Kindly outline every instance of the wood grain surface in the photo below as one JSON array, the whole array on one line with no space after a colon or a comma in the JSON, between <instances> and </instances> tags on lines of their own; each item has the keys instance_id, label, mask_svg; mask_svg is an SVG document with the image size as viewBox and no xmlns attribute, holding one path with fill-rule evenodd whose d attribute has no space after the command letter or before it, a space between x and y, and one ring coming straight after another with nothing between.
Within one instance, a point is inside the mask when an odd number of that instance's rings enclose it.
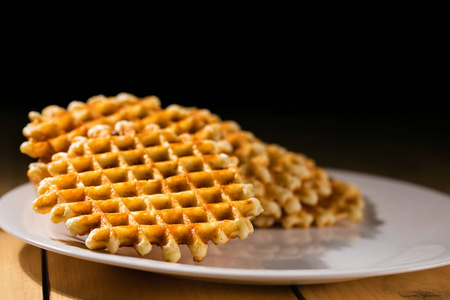
<instances>
[{"instance_id":1,"label":"wood grain surface","mask_svg":"<svg viewBox=\"0 0 450 300\"><path fill-rule=\"evenodd\" d=\"M43 296L42 284L41 249L31 246L12 236L0 229L0 299L41 299Z\"/></svg>"}]
</instances>

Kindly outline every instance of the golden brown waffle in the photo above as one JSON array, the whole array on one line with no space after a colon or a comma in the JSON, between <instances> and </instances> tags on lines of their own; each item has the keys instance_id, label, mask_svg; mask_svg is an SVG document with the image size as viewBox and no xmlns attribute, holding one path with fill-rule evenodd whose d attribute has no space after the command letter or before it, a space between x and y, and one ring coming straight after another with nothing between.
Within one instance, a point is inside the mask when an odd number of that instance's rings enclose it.
<instances>
[{"instance_id":1,"label":"golden brown waffle","mask_svg":"<svg viewBox=\"0 0 450 300\"><path fill-rule=\"evenodd\" d=\"M112 125L121 120L132 120L145 117L155 111L160 109L160 102L157 97L151 96L140 99L130 94L125 93L121 93L114 97L106 97L102 95L91 97L86 103L78 101L73 101L69 104L67 109L54 105L49 106L43 109L41 114L33 111L29 113L30 123L23 129L23 133L28 140L22 144L20 150L31 157L40 159L48 162L54 153L67 151L73 137L80 136L86 136L88 130L92 127L99 124L105 124Z\"/></svg>"},{"instance_id":2,"label":"golden brown waffle","mask_svg":"<svg viewBox=\"0 0 450 300\"><path fill-rule=\"evenodd\" d=\"M364 202L360 190L352 183L336 179L330 179L332 193L328 196L321 197L316 205L304 205L300 212L286 216L282 220L283 226L287 228L294 227L299 227L306 228L311 226L320 227L330 226L341 220L346 220L354 222L360 222L363 216Z\"/></svg>"},{"instance_id":3,"label":"golden brown waffle","mask_svg":"<svg viewBox=\"0 0 450 300\"><path fill-rule=\"evenodd\" d=\"M328 177L328 173L323 169L316 167L314 161L301 154L291 152L277 145L269 145L256 138L252 133L243 131L237 123L232 121L221 121L220 117L205 109L187 108L177 105L171 105L165 109L156 112L140 120L133 125L135 129L139 130L147 126L158 128L170 128L179 134L188 133L196 140L212 139L219 142L223 152L238 159L240 171L246 181L254 185L255 189L255 196L261 201L264 211L261 215L251 220L257 227L268 227L276 224L287 225L290 223L282 221L289 215L296 215L301 209L303 204L313 205L318 203L319 198L329 196L331 192L331 184Z\"/></svg>"},{"instance_id":4,"label":"golden brown waffle","mask_svg":"<svg viewBox=\"0 0 450 300\"><path fill-rule=\"evenodd\" d=\"M256 217L251 219L253 224L258 227L270 227L278 224L286 228L331 225L335 222L323 222L314 218L319 218L319 214L306 214L306 210L302 212L303 206L320 207L323 202L319 199L330 199L331 203L337 202L337 195L341 195L342 201L341 210L353 210L353 214L362 214L362 205L351 206L352 201L345 202L346 198L350 194L341 192L343 184L333 186L328 173L325 169L316 166L314 161L302 154L289 151L279 145L263 143L251 133L241 130L238 124L232 121L221 121L219 117L204 109L186 108L176 105L171 105L166 109L156 112L140 121L140 127L152 125L158 128L170 128L179 133L190 133L195 140L211 139L220 142L222 151L238 159L239 170L245 180L253 185L255 190L255 195L260 201L264 209L263 213ZM334 220L347 219L357 222L359 219L341 213L336 210L327 210L329 214L335 213ZM355 192L359 192L356 186L352 185ZM358 204L363 202L360 196ZM333 188L338 190L333 192Z\"/></svg>"},{"instance_id":5,"label":"golden brown waffle","mask_svg":"<svg viewBox=\"0 0 450 300\"><path fill-rule=\"evenodd\" d=\"M233 122L220 122L212 125L216 132L221 132L222 139L232 144L232 150L228 153L239 157L239 168L244 178L254 185L256 197L260 200L264 210L262 214L251 220L256 227L270 227L278 224L288 228L297 225L285 221L290 216L297 215L302 209L302 205L316 205L321 198L331 195L331 184L328 174L324 169L316 167L315 162L302 154L289 151L278 145L265 143L256 138L252 133L240 130L239 126Z\"/></svg>"},{"instance_id":6,"label":"golden brown waffle","mask_svg":"<svg viewBox=\"0 0 450 300\"><path fill-rule=\"evenodd\" d=\"M179 135L170 129L161 130L154 127L145 127L140 131L131 130L137 126L129 122L118 122L114 129L107 125L98 125L89 129L86 137L74 138L66 153L54 154L50 163L37 162L31 165L28 174L33 182L39 182L38 191L39 196L32 205L37 213L50 213L52 222L64 222L72 235L87 235L86 246L90 249L106 249L113 254L122 246L133 246L140 255L146 255L151 249L151 244L160 245L165 261L176 262L180 257L179 244L187 244L195 261L201 261L206 254L210 239L217 244L225 244L233 237L246 238L254 229L248 218L258 215L262 209L258 200L253 197L252 185L243 183L238 174L236 165L232 163L229 157L221 152L218 143L209 140L195 141L188 135Z\"/></svg>"},{"instance_id":7,"label":"golden brown waffle","mask_svg":"<svg viewBox=\"0 0 450 300\"><path fill-rule=\"evenodd\" d=\"M179 134L188 133L196 140L216 140L222 151L232 157L237 157L239 170L246 182L251 183L255 190L255 195L261 202L264 212L255 218L250 219L256 227L269 227L278 224L286 228L297 227L320 226L325 223L332 224L332 222L315 221L314 216L302 208L306 206L313 207L322 203L318 199L324 199L332 195L333 187L328 173L323 169L316 166L314 161L302 154L289 151L278 145L264 143L249 132L243 131L236 122L228 121L223 121L216 115L205 109L187 108L177 105L171 105L166 108L135 119L133 123L114 130L118 131L127 131L131 133L148 129L170 129ZM38 183L44 174L38 175L40 169L34 168L34 181ZM354 206L355 212L361 214L362 206ZM346 210L352 210L348 206ZM339 219L336 215L335 219Z\"/></svg>"}]
</instances>

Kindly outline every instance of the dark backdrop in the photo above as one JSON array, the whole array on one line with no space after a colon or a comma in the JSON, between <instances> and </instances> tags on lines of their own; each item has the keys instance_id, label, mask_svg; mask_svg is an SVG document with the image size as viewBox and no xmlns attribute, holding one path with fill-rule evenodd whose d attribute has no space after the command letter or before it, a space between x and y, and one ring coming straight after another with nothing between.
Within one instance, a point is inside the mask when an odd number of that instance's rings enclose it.
<instances>
[{"instance_id":1,"label":"dark backdrop","mask_svg":"<svg viewBox=\"0 0 450 300\"><path fill-rule=\"evenodd\" d=\"M108 96L127 91L138 96L155 95L160 97L163 106L175 103L209 109L224 119L236 120L242 127L268 142L281 144L291 150L303 153L315 159L318 165L372 173L409 180L442 189L443 182L449 182L450 152L450 121L446 104L448 97L443 77L438 72L442 67L439 42L432 34L433 30L419 22L400 22L382 26L327 26L323 28L311 28L298 34L292 30L286 34L278 28L275 32L262 31L231 35L203 33L194 37L188 32L179 32L166 43L162 41L145 43L144 38L138 42L99 38L94 42L76 43L71 39L53 36L52 47L44 47L39 39L26 41L4 58L6 79L4 83L4 107L1 112L2 141L6 141L2 151L2 159L15 159L19 169L10 172L25 179L26 165L32 160L19 153L18 147L24 139L20 132L27 122L27 113L31 110L40 110L47 105L56 104L66 107L71 100L85 101L91 96L101 94ZM431 169L433 176L426 175Z\"/></svg>"}]
</instances>

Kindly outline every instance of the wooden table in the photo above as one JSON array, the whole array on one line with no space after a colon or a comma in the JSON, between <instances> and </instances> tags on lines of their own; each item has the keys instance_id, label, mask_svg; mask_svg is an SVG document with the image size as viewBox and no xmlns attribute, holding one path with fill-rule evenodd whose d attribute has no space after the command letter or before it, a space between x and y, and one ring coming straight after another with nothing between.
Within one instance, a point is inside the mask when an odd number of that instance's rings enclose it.
<instances>
[{"instance_id":1,"label":"wooden table","mask_svg":"<svg viewBox=\"0 0 450 300\"><path fill-rule=\"evenodd\" d=\"M187 299L363 299L450 299L450 266L423 271L389 276L383 276L338 283L297 286L264 286L221 284L174 278L168 276L106 265L64 256L40 249L25 243L0 229L0 300L17 299ZM450 152L449 133L448 121L444 122L445 127L438 129L427 128L429 134L416 135L411 129L393 130L392 135L383 135L374 130L353 140L346 130L354 125L347 122L336 129L336 123L322 123L321 130L329 135L317 135L318 130L308 130L302 134L303 144L298 143L293 132L279 130L285 134L281 136L268 133L263 137L274 142L284 143L294 150L303 152L316 160L319 165L378 174L421 184L450 194L450 178L448 170L450 166ZM6 144L0 148L1 165L3 170L0 176L0 195L20 184L28 181L25 174L28 163L32 160L19 153L18 147L23 139L20 135L20 131L26 120L20 116L19 120L14 112L5 112L1 117L2 139ZM253 129L248 123L246 129L255 131L260 136L267 132L256 125ZM359 124L367 129L372 128L367 121ZM285 121L288 127L290 121L288 117ZM308 124L314 125L312 118Z\"/></svg>"}]
</instances>

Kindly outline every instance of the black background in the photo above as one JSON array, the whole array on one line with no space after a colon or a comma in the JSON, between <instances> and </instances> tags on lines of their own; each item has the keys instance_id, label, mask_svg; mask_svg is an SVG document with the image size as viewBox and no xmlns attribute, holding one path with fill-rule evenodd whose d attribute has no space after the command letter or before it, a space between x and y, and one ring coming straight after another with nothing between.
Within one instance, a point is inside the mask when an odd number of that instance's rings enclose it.
<instances>
[{"instance_id":1,"label":"black background","mask_svg":"<svg viewBox=\"0 0 450 300\"><path fill-rule=\"evenodd\" d=\"M39 111L47 105L56 104L65 107L73 100L85 101L91 96L101 94L109 96L125 91L139 96L154 95L160 97L163 107L173 103L210 109L224 120L236 120L240 125L265 141L279 144L315 159L318 165L366 172L395 177L399 174L423 172L431 168L440 178L423 176L419 183L442 189L442 182L450 180L447 170L450 166L450 120L448 114L446 84L439 71L443 71L442 50L435 28L416 18L409 18L399 21L364 24L354 23L298 24L293 21L253 25L231 29L227 24L207 30L207 24L189 27L178 26L166 32L151 30L140 32L138 39L131 29L120 31L120 26L95 28L87 35L76 26L56 31L55 27L29 27L12 38L3 61L4 107L1 112L2 140L7 141L2 151L3 159L15 159L23 170L15 172L25 180L26 165L32 160L19 152L18 147L24 139L20 132L27 122L27 113L31 110ZM418 181L416 175L401 179Z\"/></svg>"}]
</instances>

